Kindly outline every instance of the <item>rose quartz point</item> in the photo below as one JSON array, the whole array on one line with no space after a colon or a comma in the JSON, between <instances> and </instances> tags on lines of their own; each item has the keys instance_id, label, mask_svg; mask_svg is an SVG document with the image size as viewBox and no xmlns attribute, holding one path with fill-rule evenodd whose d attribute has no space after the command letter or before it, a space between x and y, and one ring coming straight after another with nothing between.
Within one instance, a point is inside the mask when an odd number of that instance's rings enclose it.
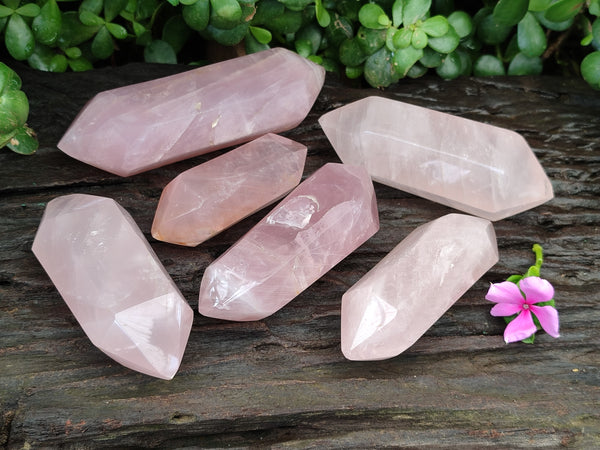
<instances>
[{"instance_id":1,"label":"rose quartz point","mask_svg":"<svg viewBox=\"0 0 600 450\"><path fill-rule=\"evenodd\" d=\"M248 141L270 132L276 133L295 128L308 114L322 87L325 73L322 67L286 49L275 48L167 77L102 92L95 96L82 110L60 141L58 147L67 154L86 163L121 176L129 176L184 159Z\"/></svg>"},{"instance_id":2,"label":"rose quartz point","mask_svg":"<svg viewBox=\"0 0 600 450\"><path fill-rule=\"evenodd\" d=\"M280 309L362 244L378 230L379 224L376 201L372 182L364 168L332 163L325 165L304 181L264 218L234 245L207 268L202 279L199 296L199 311L206 316L228 320L243 321L257 320L267 317Z\"/></svg>"},{"instance_id":3,"label":"rose quartz point","mask_svg":"<svg viewBox=\"0 0 600 450\"><path fill-rule=\"evenodd\" d=\"M371 270L343 295L341 314L341 345L343 354L350 360L379 360L397 356L412 345L484 274L499 260L495 233L491 222L485 219L459 214L449 214L419 227L410 234Z\"/></svg>"},{"instance_id":4,"label":"rose quartz point","mask_svg":"<svg viewBox=\"0 0 600 450\"><path fill-rule=\"evenodd\" d=\"M519 213L544 203L553 198L552 185L524 137L512 131L389 99L378 97L368 97L327 113L318 120L338 155L344 163L365 166L374 180L448 206L494 221Z\"/></svg>"},{"instance_id":5,"label":"rose quartz point","mask_svg":"<svg viewBox=\"0 0 600 450\"><path fill-rule=\"evenodd\" d=\"M165 187L159 202L152 227L152 235L155 239L181 245L195 246L201 243L248 216L281 198L296 186L301 181L307 150L305 146L286 138L272 134L268 134L214 159L186 171L179 175Z\"/></svg>"},{"instance_id":6,"label":"rose quartz point","mask_svg":"<svg viewBox=\"0 0 600 450\"><path fill-rule=\"evenodd\" d=\"M128 368L162 379L172 379L179 367L191 329L193 313L130 215L112 199L82 194L74 194L57 198L48 203L32 247L34 253L93 344L110 357Z\"/></svg>"}]
</instances>

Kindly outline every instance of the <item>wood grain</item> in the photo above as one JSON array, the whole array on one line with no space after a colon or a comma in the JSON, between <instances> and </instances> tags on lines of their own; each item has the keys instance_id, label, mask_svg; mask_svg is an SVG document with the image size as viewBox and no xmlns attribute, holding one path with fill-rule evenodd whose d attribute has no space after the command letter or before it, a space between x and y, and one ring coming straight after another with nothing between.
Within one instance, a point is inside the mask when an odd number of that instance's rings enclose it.
<instances>
[{"instance_id":1,"label":"wood grain","mask_svg":"<svg viewBox=\"0 0 600 450\"><path fill-rule=\"evenodd\" d=\"M128 178L120 178L73 160L58 150L55 145L84 103L98 91L187 70L182 66L130 65L84 73L50 74L17 67L31 103L30 125L38 132L41 148L35 156L25 157L3 150L0 154L0 444L7 448L261 447L286 448L443 447L600 447L599 301L600 281L600 95L578 80L544 77L441 80L430 78L405 81L386 91L351 88L330 76L312 111L301 126L284 134L309 146L305 177L329 161L339 161L316 121L327 110L369 95L381 95L519 131L530 142L551 180L557 197L543 206L495 223L501 260L478 282L408 351L388 361L361 363L345 361L339 346L340 296L414 228L453 210L376 183L382 229L370 240L275 315L258 322L232 323L196 316L180 371L170 383L136 373L112 361L91 344L31 252L31 245L46 203L57 196L77 192L114 197L132 214L193 309L204 268L265 214L259 212L194 250L154 241L148 233L161 190L175 175L220 153L202 156ZM540 333L534 345L502 343L503 320L489 316L490 303L483 299L489 283L526 270L533 261L531 246L538 241L545 249L544 277L554 283L561 320L561 337L557 340Z\"/></svg>"}]
</instances>

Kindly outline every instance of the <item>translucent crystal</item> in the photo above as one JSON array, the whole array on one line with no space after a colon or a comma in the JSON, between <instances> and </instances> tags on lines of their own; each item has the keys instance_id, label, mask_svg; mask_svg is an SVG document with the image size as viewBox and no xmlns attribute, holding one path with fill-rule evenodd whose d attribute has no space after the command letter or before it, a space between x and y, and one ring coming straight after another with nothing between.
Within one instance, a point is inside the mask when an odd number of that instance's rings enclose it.
<instances>
[{"instance_id":1,"label":"translucent crystal","mask_svg":"<svg viewBox=\"0 0 600 450\"><path fill-rule=\"evenodd\" d=\"M378 97L368 97L327 113L318 120L343 163L365 166L374 180L388 185L490 220L498 220L537 206L553 198L553 191L549 180L534 154L522 136L512 131L389 99Z\"/></svg>"},{"instance_id":2,"label":"translucent crystal","mask_svg":"<svg viewBox=\"0 0 600 450\"><path fill-rule=\"evenodd\" d=\"M364 168L331 163L325 165L302 183L265 217L233 246L210 265L205 271L199 292L199 311L206 316L230 320L245 321L262 319L277 311L299 294L362 244L378 230L379 224L375 195L372 183Z\"/></svg>"},{"instance_id":3,"label":"translucent crystal","mask_svg":"<svg viewBox=\"0 0 600 450\"><path fill-rule=\"evenodd\" d=\"M128 176L201 154L249 141L269 132L277 133L294 128L305 118L317 97L324 82L324 68L284 48L275 48L167 77L99 93L84 107L58 144L59 148L70 156L101 169L123 176Z\"/></svg>"},{"instance_id":4,"label":"translucent crystal","mask_svg":"<svg viewBox=\"0 0 600 450\"><path fill-rule=\"evenodd\" d=\"M33 251L87 335L94 345L122 365L146 374L165 379L172 379L179 367L192 325L193 313L130 215L112 199L82 194L74 194L57 198L48 203L32 247Z\"/></svg>"},{"instance_id":5,"label":"translucent crystal","mask_svg":"<svg viewBox=\"0 0 600 450\"><path fill-rule=\"evenodd\" d=\"M419 227L412 232L372 269L343 295L341 315L341 343L343 355L352 360L379 360L393 357L401 353L414 343L484 274L499 260L495 234L492 224L488 220L461 214L449 214Z\"/></svg>"},{"instance_id":6,"label":"translucent crystal","mask_svg":"<svg viewBox=\"0 0 600 450\"><path fill-rule=\"evenodd\" d=\"M244 218L281 198L300 182L303 171L307 150L305 146L286 138L272 134L268 134L227 153L182 173L166 186L159 202L152 227L152 235L156 239L176 244L195 246L206 240Z\"/></svg>"}]
</instances>

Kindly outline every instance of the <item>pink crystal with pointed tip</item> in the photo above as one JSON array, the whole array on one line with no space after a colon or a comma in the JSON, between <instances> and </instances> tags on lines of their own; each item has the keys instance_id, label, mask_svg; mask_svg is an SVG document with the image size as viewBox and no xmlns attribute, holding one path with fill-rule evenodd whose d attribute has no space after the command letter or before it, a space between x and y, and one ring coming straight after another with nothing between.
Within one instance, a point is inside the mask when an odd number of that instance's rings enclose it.
<instances>
[{"instance_id":1,"label":"pink crystal with pointed tip","mask_svg":"<svg viewBox=\"0 0 600 450\"><path fill-rule=\"evenodd\" d=\"M249 141L268 132L277 133L294 128L306 117L319 93L324 81L324 68L284 48L274 48L269 50L214 64L167 77L99 93L84 107L58 144L59 148L70 156L101 169L123 176L129 176L197 155Z\"/></svg>"},{"instance_id":2,"label":"pink crystal with pointed tip","mask_svg":"<svg viewBox=\"0 0 600 450\"><path fill-rule=\"evenodd\" d=\"M341 345L343 354L350 360L379 360L393 357L401 353L412 345L482 276L498 261L496 238L492 223L486 219L460 214L449 214L415 229L372 269L343 295L341 314Z\"/></svg>"},{"instance_id":3,"label":"pink crystal with pointed tip","mask_svg":"<svg viewBox=\"0 0 600 450\"><path fill-rule=\"evenodd\" d=\"M499 220L542 204L554 197L551 183L526 141L518 134L512 131L397 101L379 97L368 97L334 110L322 116L319 122L338 155L345 164L365 165L373 180L490 220Z\"/></svg>"},{"instance_id":4,"label":"pink crystal with pointed tip","mask_svg":"<svg viewBox=\"0 0 600 450\"><path fill-rule=\"evenodd\" d=\"M232 151L186 171L179 175L165 187L159 202L152 227L152 236L156 239L180 245L196 246L237 222L281 198L301 181L307 150L305 146L289 139L273 134L268 134Z\"/></svg>"},{"instance_id":5,"label":"pink crystal with pointed tip","mask_svg":"<svg viewBox=\"0 0 600 450\"><path fill-rule=\"evenodd\" d=\"M325 165L304 181L264 218L234 245L207 268L202 279L199 296L199 311L206 316L237 321L259 320L272 314L284 306L362 244L378 230L379 224L376 201L372 182L364 168L331 163Z\"/></svg>"},{"instance_id":6,"label":"pink crystal with pointed tip","mask_svg":"<svg viewBox=\"0 0 600 450\"><path fill-rule=\"evenodd\" d=\"M90 195L74 194L57 198L48 203L32 247L34 253L93 344L120 364L137 371L163 379L172 379L179 367L191 329L193 313L130 215L112 199Z\"/></svg>"}]
</instances>

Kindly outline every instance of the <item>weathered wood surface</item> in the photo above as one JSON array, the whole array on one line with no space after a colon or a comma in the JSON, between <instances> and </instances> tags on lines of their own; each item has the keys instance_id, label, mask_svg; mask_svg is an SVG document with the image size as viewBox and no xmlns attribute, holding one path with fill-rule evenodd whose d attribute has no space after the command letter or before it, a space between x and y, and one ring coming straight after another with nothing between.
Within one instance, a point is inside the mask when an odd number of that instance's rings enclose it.
<instances>
[{"instance_id":1,"label":"weathered wood surface","mask_svg":"<svg viewBox=\"0 0 600 450\"><path fill-rule=\"evenodd\" d=\"M579 81L556 78L464 79L448 82L432 79L409 80L385 92L346 88L330 77L311 113L300 127L285 134L309 146L305 176L336 157L316 121L323 112L368 95L383 95L522 132L534 149L551 179L557 197L543 206L495 223L501 260L407 352L388 361L361 363L345 361L339 347L340 300L343 293L415 227L452 210L382 185L376 185L381 219L380 232L277 314L256 323L229 323L196 315L187 350L179 372L170 383L142 375L113 362L90 343L29 249L46 203L57 196L77 192L113 197L131 212L193 309L204 268L262 216L260 212L194 250L153 241L148 232L162 187L177 174L213 156L199 157L129 178L116 177L71 159L56 149L56 143L80 108L97 91L181 71L184 67L135 65L80 74L48 74L19 69L31 103L30 124L37 130L42 145L36 156L22 157L3 150L0 154L0 443L8 448L177 447L365 448L370 446L417 447L600 447L599 265L600 237L600 95ZM544 246L546 258L543 273L556 287L562 337L556 340L542 333L533 345L502 343L503 320L489 316L490 303L484 300L487 284L526 270L533 260L530 248L536 241Z\"/></svg>"}]
</instances>

